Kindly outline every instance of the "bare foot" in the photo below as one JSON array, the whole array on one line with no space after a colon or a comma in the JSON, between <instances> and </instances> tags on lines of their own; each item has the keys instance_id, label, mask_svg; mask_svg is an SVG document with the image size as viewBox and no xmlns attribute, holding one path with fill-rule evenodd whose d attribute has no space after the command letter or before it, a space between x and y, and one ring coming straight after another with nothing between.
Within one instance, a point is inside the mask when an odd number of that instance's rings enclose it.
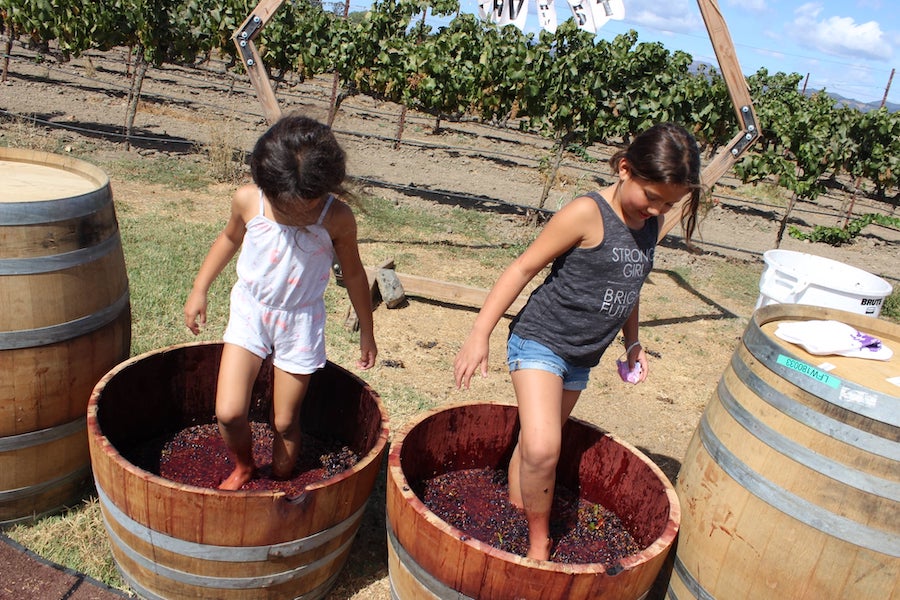
<instances>
[{"instance_id":1,"label":"bare foot","mask_svg":"<svg viewBox=\"0 0 900 600\"><path fill-rule=\"evenodd\" d=\"M253 478L254 469L248 469L240 467L236 467L233 471L219 486L217 489L234 491L239 489Z\"/></svg>"},{"instance_id":2,"label":"bare foot","mask_svg":"<svg viewBox=\"0 0 900 600\"><path fill-rule=\"evenodd\" d=\"M528 552L526 555L527 558L532 558L545 561L549 560L552 546L552 539L548 537L543 543L539 542L535 544L530 544Z\"/></svg>"}]
</instances>

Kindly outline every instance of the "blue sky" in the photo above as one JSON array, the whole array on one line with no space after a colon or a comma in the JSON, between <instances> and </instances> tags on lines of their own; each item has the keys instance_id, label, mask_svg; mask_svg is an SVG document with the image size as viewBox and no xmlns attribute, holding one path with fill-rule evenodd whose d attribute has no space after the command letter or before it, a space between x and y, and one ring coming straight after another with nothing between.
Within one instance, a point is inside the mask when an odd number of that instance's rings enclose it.
<instances>
[{"instance_id":1,"label":"blue sky","mask_svg":"<svg viewBox=\"0 0 900 600\"><path fill-rule=\"evenodd\" d=\"M750 74L765 66L771 75L777 72L808 74L807 89L822 89L865 102L881 102L892 71L900 62L900 11L896 11L895 0L818 0L809 2L768 0L719 0L719 5L734 43L737 57L744 74ZM699 10L696 0L624 0L625 20L610 20L596 33L600 38L611 39L634 28L638 33L640 42L661 42L669 51L682 50L692 55L695 60L716 64L716 58ZM895 74L887 100L900 105L900 74ZM570 18L572 14L566 0L554 0L558 21ZM525 31L538 31L535 0L531 0ZM477 0L461 0L462 12L477 13Z\"/></svg>"}]
</instances>

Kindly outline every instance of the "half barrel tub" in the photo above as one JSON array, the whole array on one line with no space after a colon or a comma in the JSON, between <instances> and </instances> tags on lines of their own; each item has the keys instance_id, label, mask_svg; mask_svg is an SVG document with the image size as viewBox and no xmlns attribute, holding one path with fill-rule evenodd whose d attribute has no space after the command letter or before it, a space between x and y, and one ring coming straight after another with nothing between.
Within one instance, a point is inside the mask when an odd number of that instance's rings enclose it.
<instances>
[{"instance_id":1,"label":"half barrel tub","mask_svg":"<svg viewBox=\"0 0 900 600\"><path fill-rule=\"evenodd\" d=\"M681 511L672 485L658 467L636 449L584 421L569 419L564 428L562 453L557 471L557 484L578 491L580 497L612 510L643 549L608 568L599 563L571 564L534 560L510 553L470 537L431 512L413 490L416 482L457 470L477 468L506 468L518 435L517 407L497 404L457 404L427 413L394 435L388 461L387 504L388 530L388 561L392 597L399 599L569 599L633 600L647 597L677 535Z\"/></svg>"},{"instance_id":2,"label":"half barrel tub","mask_svg":"<svg viewBox=\"0 0 900 600\"><path fill-rule=\"evenodd\" d=\"M334 584L346 560L387 449L387 419L379 395L359 378L331 362L314 374L302 407L301 424L304 433L341 440L361 458L353 467L329 479L307 485L299 495L291 498L281 491L222 491L173 482L141 469L122 457L126 450L193 425L213 423L216 383L222 343L204 343L177 345L135 357L111 370L95 387L87 410L87 426L95 483L114 558L127 583L144 598L203 598L220 600L258 598L322 598ZM269 412L273 379L271 362L266 360L254 385L251 417L264 421Z\"/></svg>"},{"instance_id":3,"label":"half barrel tub","mask_svg":"<svg viewBox=\"0 0 900 600\"><path fill-rule=\"evenodd\" d=\"M895 599L900 589L900 401L896 377L900 376L900 328L894 323L836 309L784 304L762 308L755 313L718 384L689 445L676 486L684 513L668 596L674 600L697 599ZM889 361L808 354L802 347L781 340L773 334L779 322L835 319L877 337L895 351Z\"/></svg>"},{"instance_id":4,"label":"half barrel tub","mask_svg":"<svg viewBox=\"0 0 900 600\"><path fill-rule=\"evenodd\" d=\"M74 158L28 150L1 148L0 153L0 433L0 523L22 522L60 509L80 499L90 487L91 474L85 427L85 411L94 385L110 369L130 355L131 320L127 274L108 177L97 167Z\"/></svg>"}]
</instances>

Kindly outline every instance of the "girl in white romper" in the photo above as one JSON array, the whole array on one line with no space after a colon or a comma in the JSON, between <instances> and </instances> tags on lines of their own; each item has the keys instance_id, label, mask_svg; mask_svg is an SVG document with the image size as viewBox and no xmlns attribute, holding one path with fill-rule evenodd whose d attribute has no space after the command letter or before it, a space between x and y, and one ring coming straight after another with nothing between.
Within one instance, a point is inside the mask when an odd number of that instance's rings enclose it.
<instances>
[{"instance_id":1,"label":"girl in white romper","mask_svg":"<svg viewBox=\"0 0 900 600\"><path fill-rule=\"evenodd\" d=\"M217 383L216 414L218 426L236 467L221 484L219 489L237 490L250 480L255 472L249 416L252 387L264 358L271 354L274 368L272 473L278 478L290 478L300 449L300 408L313 372L325 365L325 317L324 292L329 280L333 254L341 265L343 282L360 323L360 369L372 368L377 352L373 331L372 306L367 278L358 252L356 220L350 207L339 198L346 173L345 155L328 127L304 116L294 115L282 118L258 140L250 159L254 185L241 186L233 195L230 219L211 247L200 268L184 308L185 324L196 335L206 322L208 289L240 247L237 268L238 279L231 293L231 307Z\"/></svg>"}]
</instances>

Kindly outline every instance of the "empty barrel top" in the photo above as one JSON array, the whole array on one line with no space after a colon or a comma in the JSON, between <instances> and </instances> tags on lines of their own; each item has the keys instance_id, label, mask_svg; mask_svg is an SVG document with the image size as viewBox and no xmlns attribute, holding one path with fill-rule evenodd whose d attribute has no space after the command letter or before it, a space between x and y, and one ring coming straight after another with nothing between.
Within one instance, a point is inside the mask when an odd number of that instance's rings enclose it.
<instances>
[{"instance_id":1,"label":"empty barrel top","mask_svg":"<svg viewBox=\"0 0 900 600\"><path fill-rule=\"evenodd\" d=\"M40 152L11 149L1 149L0 157L0 203L29 202L63 199L91 192L106 184L106 177L99 171L86 163L67 157Z\"/></svg>"}]
</instances>

